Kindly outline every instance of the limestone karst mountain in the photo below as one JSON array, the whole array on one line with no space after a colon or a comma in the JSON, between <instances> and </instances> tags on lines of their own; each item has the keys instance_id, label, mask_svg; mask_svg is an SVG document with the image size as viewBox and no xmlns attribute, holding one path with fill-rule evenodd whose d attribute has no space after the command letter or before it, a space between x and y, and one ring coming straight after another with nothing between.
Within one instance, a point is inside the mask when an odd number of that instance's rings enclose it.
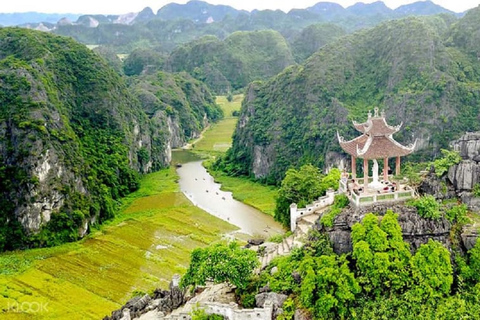
<instances>
[{"instance_id":1,"label":"limestone karst mountain","mask_svg":"<svg viewBox=\"0 0 480 320\"><path fill-rule=\"evenodd\" d=\"M464 49L474 45L467 37L463 38L464 19L480 16L480 10L475 9L457 23L447 16L409 18L384 23L373 29L358 32L325 46L307 60L303 65L290 67L276 77L263 83L255 82L249 86L234 137L233 147L222 165L229 171L250 175L272 181L280 181L286 168L310 162L321 167L327 167L345 161L335 140L335 131L349 132L349 120L363 121L368 111L377 106L386 111L387 116L393 124L403 123L404 127L397 140L408 144L418 138L416 159L429 159L439 153L440 148L448 147L449 142L465 132L478 130L480 124L478 120L480 101L478 76L480 71L480 65L473 49Z\"/></svg>"},{"instance_id":2,"label":"limestone karst mountain","mask_svg":"<svg viewBox=\"0 0 480 320\"><path fill-rule=\"evenodd\" d=\"M138 172L149 172L169 164L171 148L197 136L209 121L220 118L221 112L205 86L185 75L177 75L169 86L159 84L170 90L162 93L162 101L158 101L149 87L137 85L129 89L124 81L102 58L74 40L41 32L17 28L1 28L0 33L0 207L0 250L47 245L74 240L84 235L91 224L111 218L115 210L115 201L138 187ZM159 75L157 80L149 79L151 85L168 76Z\"/></svg>"}]
</instances>

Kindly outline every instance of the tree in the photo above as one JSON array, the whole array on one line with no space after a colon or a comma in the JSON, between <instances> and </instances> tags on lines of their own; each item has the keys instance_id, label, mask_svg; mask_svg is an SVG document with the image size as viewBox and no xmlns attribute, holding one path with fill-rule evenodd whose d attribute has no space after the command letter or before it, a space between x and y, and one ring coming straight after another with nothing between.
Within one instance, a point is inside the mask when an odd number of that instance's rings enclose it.
<instances>
[{"instance_id":1,"label":"tree","mask_svg":"<svg viewBox=\"0 0 480 320\"><path fill-rule=\"evenodd\" d=\"M227 282L240 288L244 288L247 284L250 277L254 269L259 263L254 251L241 249L237 243L234 242L228 245L222 244L217 244L204 248L196 248L191 254L191 261L186 273L183 277L180 286L185 287L191 285L205 285L208 280L216 283Z\"/></svg>"},{"instance_id":2,"label":"tree","mask_svg":"<svg viewBox=\"0 0 480 320\"><path fill-rule=\"evenodd\" d=\"M349 307L349 302L355 301L355 295L359 293L361 289L357 281L348 266L348 262L345 256L328 255L324 255L319 257L306 257L299 268L302 275L302 282L300 290L300 300L303 306L307 308L319 318L334 318L338 317L342 318L348 315Z\"/></svg>"},{"instance_id":3,"label":"tree","mask_svg":"<svg viewBox=\"0 0 480 320\"><path fill-rule=\"evenodd\" d=\"M417 296L428 298L437 298L449 293L453 280L453 271L450 259L449 251L440 243L431 239L429 239L428 243L421 245L411 260L412 273L413 278L416 283L414 290Z\"/></svg>"},{"instance_id":4,"label":"tree","mask_svg":"<svg viewBox=\"0 0 480 320\"><path fill-rule=\"evenodd\" d=\"M355 224L352 228L353 256L355 258L358 275L358 280L362 284L365 291L374 293L376 296L394 290L399 292L408 287L410 275L410 266L409 264L411 256L408 244L403 241L402 232L397 220L397 215L391 211L387 211L386 215L382 218L380 223L378 218L372 213L366 215L362 222Z\"/></svg>"},{"instance_id":5,"label":"tree","mask_svg":"<svg viewBox=\"0 0 480 320\"><path fill-rule=\"evenodd\" d=\"M303 207L325 194L326 190L333 187L338 188L338 181L340 177L340 171L337 169L332 169L330 173L324 177L319 169L310 164L308 164L303 166L298 170L292 168L287 171L280 188L278 194L275 211L275 219L288 227L290 223L290 217L289 208L292 203L296 203L299 207Z\"/></svg>"},{"instance_id":6,"label":"tree","mask_svg":"<svg viewBox=\"0 0 480 320\"><path fill-rule=\"evenodd\" d=\"M459 153L459 152L453 150L451 151L445 149L441 149L441 150L443 157L437 159L431 164L433 164L435 168L435 172L438 177L440 177L446 173L449 169L450 167L459 163L462 159Z\"/></svg>"}]
</instances>

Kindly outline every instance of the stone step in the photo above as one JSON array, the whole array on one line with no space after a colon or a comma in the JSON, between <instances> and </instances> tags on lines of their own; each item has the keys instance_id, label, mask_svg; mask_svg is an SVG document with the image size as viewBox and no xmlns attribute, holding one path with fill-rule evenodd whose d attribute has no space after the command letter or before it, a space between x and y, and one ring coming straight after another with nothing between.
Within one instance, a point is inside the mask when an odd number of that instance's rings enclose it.
<instances>
[{"instance_id":1,"label":"stone step","mask_svg":"<svg viewBox=\"0 0 480 320\"><path fill-rule=\"evenodd\" d=\"M296 240L294 240L293 244L293 248L294 247L300 248L303 247L304 243L300 241Z\"/></svg>"},{"instance_id":2,"label":"stone step","mask_svg":"<svg viewBox=\"0 0 480 320\"><path fill-rule=\"evenodd\" d=\"M291 236L290 236L285 239L284 238L284 243L287 247L290 252L293 242L293 237L294 239L293 235Z\"/></svg>"},{"instance_id":3,"label":"stone step","mask_svg":"<svg viewBox=\"0 0 480 320\"><path fill-rule=\"evenodd\" d=\"M277 247L277 251L276 251L278 255L283 255L284 253L283 242L281 243L279 243Z\"/></svg>"},{"instance_id":4,"label":"stone step","mask_svg":"<svg viewBox=\"0 0 480 320\"><path fill-rule=\"evenodd\" d=\"M298 225L297 223L297 227L295 231L296 233L297 231L297 235L307 235L309 230L311 229L311 225L308 225L303 223L299 223Z\"/></svg>"},{"instance_id":5,"label":"stone step","mask_svg":"<svg viewBox=\"0 0 480 320\"><path fill-rule=\"evenodd\" d=\"M320 216L320 213L315 213L310 215L302 217L299 221L299 223L304 222L307 224L312 225L314 225L316 221L317 221Z\"/></svg>"}]
</instances>

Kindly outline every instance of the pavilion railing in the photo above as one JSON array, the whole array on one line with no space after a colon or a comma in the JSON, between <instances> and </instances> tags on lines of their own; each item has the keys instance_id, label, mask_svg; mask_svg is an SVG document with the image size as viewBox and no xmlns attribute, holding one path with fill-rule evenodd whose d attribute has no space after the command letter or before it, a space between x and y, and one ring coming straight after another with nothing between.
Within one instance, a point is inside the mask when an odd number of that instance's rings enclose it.
<instances>
[{"instance_id":1,"label":"pavilion railing","mask_svg":"<svg viewBox=\"0 0 480 320\"><path fill-rule=\"evenodd\" d=\"M374 203L383 202L391 202L405 200L415 197L414 189L409 186L405 186L400 190L394 192L378 193L366 193L348 192L348 180L340 180L339 187L339 192L343 192L349 196L351 203L358 207Z\"/></svg>"}]
</instances>

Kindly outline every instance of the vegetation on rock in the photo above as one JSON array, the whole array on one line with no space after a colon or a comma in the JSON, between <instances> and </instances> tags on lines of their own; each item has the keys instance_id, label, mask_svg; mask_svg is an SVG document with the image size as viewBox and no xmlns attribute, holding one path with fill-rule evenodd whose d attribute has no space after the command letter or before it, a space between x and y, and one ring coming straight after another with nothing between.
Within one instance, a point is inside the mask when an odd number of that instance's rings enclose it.
<instances>
[{"instance_id":1,"label":"vegetation on rock","mask_svg":"<svg viewBox=\"0 0 480 320\"><path fill-rule=\"evenodd\" d=\"M323 175L319 169L309 164L303 166L298 170L292 168L287 171L283 180L277 196L275 212L275 219L288 227L290 224L290 206L292 203L296 203L298 207L304 207L308 204L311 203L319 197L324 195L329 188L336 189L338 188L338 181L340 178L340 171L336 168L331 170L327 175Z\"/></svg>"},{"instance_id":2,"label":"vegetation on rock","mask_svg":"<svg viewBox=\"0 0 480 320\"><path fill-rule=\"evenodd\" d=\"M147 172L164 167L168 161L167 147L174 132L169 132L168 122L169 116L183 134L177 140L183 141L198 134L210 122L223 116L207 89L192 78L180 75L163 77L175 80L175 85L159 84L166 88L161 97L169 106L161 105L151 115L148 102L156 103L155 99L139 101L131 92L124 81L101 57L71 39L40 32L17 28L2 28L0 32L0 158L0 204L4 205L0 215L0 251L35 246L49 246L78 239L86 232L89 224L102 222L114 216L118 200L138 188L139 179L138 172Z\"/></svg>"},{"instance_id":3,"label":"vegetation on rock","mask_svg":"<svg viewBox=\"0 0 480 320\"><path fill-rule=\"evenodd\" d=\"M480 310L478 304L478 277L474 276L478 263L479 243L459 262L458 272L454 272L449 251L438 242L431 240L412 254L409 245L402 239L402 231L397 220L397 215L390 211L382 217L378 217L371 213L366 215L363 221L352 226L353 254L339 256L334 254L328 243L328 237L316 231L316 235L311 234L307 243L303 248L294 250L291 255L276 258L257 278L253 278L247 288L237 292L246 305L250 305L252 296L261 288L269 287L273 291L291 296L284 305L285 311L282 319L292 319L294 313L290 310L301 309L315 319L350 318L363 319L393 318L410 319L437 319L475 317ZM455 286L456 281L463 285Z\"/></svg>"},{"instance_id":4,"label":"vegetation on rock","mask_svg":"<svg viewBox=\"0 0 480 320\"><path fill-rule=\"evenodd\" d=\"M223 41L213 36L207 36L180 47L173 51L166 62L166 69L170 71L186 71L203 81L217 93L225 94L232 90L236 90L244 87L253 80L266 79L275 75L294 62L293 58L288 45L282 35L272 30L250 32L236 32L232 34Z\"/></svg>"},{"instance_id":5,"label":"vegetation on rock","mask_svg":"<svg viewBox=\"0 0 480 320\"><path fill-rule=\"evenodd\" d=\"M386 22L375 28L358 32L354 35L343 37L323 47L302 65L289 67L277 76L263 83L255 82L250 84L243 104L239 123L236 130L232 148L223 161L225 169L240 174L253 175L258 178L279 182L288 168L308 163L322 167L342 158L336 135L337 130L349 138L357 136L349 120L365 121L368 111L377 106L385 110L389 124L406 124L396 135L396 139L403 144L412 143L417 138L418 151L410 158L414 160L428 160L435 156L454 138L465 132L480 129L478 119L480 100L478 77L480 66L476 57L456 43L449 42L449 33L452 29L451 20L444 16L431 17L418 17ZM472 9L468 15L480 15L480 10Z\"/></svg>"}]
</instances>

